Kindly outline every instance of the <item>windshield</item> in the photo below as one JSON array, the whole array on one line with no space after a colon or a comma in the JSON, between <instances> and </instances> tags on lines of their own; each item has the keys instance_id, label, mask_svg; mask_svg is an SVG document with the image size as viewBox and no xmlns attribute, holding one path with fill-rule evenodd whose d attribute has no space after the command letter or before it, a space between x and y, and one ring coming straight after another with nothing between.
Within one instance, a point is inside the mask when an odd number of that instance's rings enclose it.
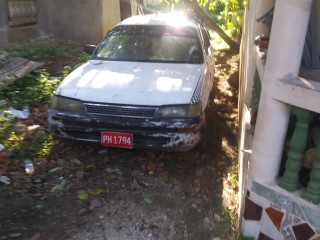
<instances>
[{"instance_id":1,"label":"windshield","mask_svg":"<svg viewBox=\"0 0 320 240\"><path fill-rule=\"evenodd\" d=\"M102 40L93 56L94 59L98 59L120 61L132 61L155 62L191 63L199 64L203 62L203 57L197 32L195 28L185 27L176 28L171 26L157 26L125 25L123 26L119 26L110 31L106 37Z\"/></svg>"}]
</instances>

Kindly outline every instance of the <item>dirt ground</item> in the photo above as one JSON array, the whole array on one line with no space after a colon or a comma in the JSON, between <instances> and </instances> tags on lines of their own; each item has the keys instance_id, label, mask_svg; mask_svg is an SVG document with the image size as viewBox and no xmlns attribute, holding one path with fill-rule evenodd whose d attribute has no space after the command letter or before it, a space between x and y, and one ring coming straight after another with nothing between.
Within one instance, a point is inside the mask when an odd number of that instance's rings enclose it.
<instances>
[{"instance_id":1,"label":"dirt ground","mask_svg":"<svg viewBox=\"0 0 320 240\"><path fill-rule=\"evenodd\" d=\"M208 129L209 143L207 149L187 152L168 152L139 150L105 149L98 146L55 140L52 157L48 159L39 159L35 175L26 175L23 168L8 175L12 183L7 185L0 183L0 239L18 239L45 240L68 239L73 240L106 239L111 240L134 239L150 239L199 240L237 239L238 233L236 228L238 191L237 182L237 104L238 56L227 51L217 52L215 76L218 81L218 91L209 112L209 124ZM45 68L53 75L57 75L63 66L72 62L68 59L51 58L46 60ZM31 110L30 120L34 120L41 117L39 121L46 128L46 115L47 105Z\"/></svg>"}]
</instances>

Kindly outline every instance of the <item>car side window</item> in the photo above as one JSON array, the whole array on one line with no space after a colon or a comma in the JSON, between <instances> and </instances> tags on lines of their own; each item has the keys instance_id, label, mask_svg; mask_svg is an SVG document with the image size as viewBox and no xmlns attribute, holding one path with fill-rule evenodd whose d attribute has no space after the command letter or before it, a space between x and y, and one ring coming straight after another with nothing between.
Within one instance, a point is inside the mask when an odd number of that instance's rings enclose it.
<instances>
[{"instance_id":1,"label":"car side window","mask_svg":"<svg viewBox=\"0 0 320 240\"><path fill-rule=\"evenodd\" d=\"M204 27L199 28L201 29L201 33L203 38L204 47L206 52L206 55L211 55L210 47L211 47L210 39L209 35L207 31Z\"/></svg>"}]
</instances>

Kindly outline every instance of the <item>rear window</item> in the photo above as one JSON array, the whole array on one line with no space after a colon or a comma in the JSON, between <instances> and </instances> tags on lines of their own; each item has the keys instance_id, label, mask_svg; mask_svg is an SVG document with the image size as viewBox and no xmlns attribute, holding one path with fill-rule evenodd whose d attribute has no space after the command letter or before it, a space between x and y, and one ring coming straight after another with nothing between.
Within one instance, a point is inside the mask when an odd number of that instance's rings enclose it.
<instances>
[{"instance_id":1,"label":"rear window","mask_svg":"<svg viewBox=\"0 0 320 240\"><path fill-rule=\"evenodd\" d=\"M198 64L203 62L203 57L197 31L195 28L189 27L180 27L178 28L170 26L156 26L127 25L123 26L119 26L110 31L106 37L102 40L92 58L99 59L121 61L132 61L155 62L190 63Z\"/></svg>"}]
</instances>

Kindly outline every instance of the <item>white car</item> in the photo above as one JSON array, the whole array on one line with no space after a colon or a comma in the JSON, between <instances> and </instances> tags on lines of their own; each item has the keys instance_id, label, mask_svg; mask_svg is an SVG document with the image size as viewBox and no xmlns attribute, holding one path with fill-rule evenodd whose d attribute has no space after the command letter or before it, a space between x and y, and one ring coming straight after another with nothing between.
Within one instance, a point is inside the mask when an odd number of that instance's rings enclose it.
<instances>
[{"instance_id":1,"label":"white car","mask_svg":"<svg viewBox=\"0 0 320 240\"><path fill-rule=\"evenodd\" d=\"M106 147L139 148L174 150L190 150L200 143L205 135L206 110L214 83L214 61L213 52L208 33L203 25L195 20L191 20L181 15L169 14L156 14L154 15L141 15L128 18L109 31L97 47L93 46L86 46L85 51L91 55L90 60L75 70L63 80L54 93L49 111L49 124L54 134L63 138L92 142L96 142Z\"/></svg>"}]
</instances>

